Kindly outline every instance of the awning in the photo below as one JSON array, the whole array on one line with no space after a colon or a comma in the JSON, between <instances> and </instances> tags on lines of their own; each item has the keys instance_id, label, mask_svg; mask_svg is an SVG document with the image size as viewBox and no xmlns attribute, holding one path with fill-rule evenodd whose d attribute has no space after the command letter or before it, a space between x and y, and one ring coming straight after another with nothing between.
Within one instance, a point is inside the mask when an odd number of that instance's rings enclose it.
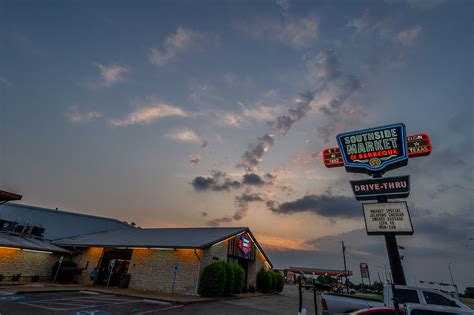
<instances>
[{"instance_id":1,"label":"awning","mask_svg":"<svg viewBox=\"0 0 474 315\"><path fill-rule=\"evenodd\" d=\"M47 241L40 239L35 238L9 234L5 233L0 233L0 247L7 247L31 250L59 253L63 253L67 254L71 252L58 246L52 244Z\"/></svg>"}]
</instances>

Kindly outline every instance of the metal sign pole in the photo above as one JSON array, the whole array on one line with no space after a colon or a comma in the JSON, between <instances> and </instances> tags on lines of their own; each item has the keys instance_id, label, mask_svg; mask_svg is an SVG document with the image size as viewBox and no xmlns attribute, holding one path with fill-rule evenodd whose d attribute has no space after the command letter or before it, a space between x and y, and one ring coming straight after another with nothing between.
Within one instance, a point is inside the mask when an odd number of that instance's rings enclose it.
<instances>
[{"instance_id":1,"label":"metal sign pole","mask_svg":"<svg viewBox=\"0 0 474 315\"><path fill-rule=\"evenodd\" d=\"M406 280L400 258L396 236L393 234L384 234L385 242L388 256L391 270L394 284L401 285L406 285ZM387 203L387 196L378 196L376 200L380 203ZM382 173L374 173L372 178L382 178Z\"/></svg>"},{"instance_id":2,"label":"metal sign pole","mask_svg":"<svg viewBox=\"0 0 474 315\"><path fill-rule=\"evenodd\" d=\"M53 284L55 283L60 269L61 269L62 261L63 263L64 256L61 256L59 260L58 268L57 269L53 280Z\"/></svg>"}]
</instances>

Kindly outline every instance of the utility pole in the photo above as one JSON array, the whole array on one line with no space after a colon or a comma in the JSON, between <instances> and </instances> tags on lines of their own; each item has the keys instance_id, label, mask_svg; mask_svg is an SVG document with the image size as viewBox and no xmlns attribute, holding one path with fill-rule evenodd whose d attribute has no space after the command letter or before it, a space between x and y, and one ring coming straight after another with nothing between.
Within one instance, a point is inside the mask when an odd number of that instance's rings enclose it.
<instances>
[{"instance_id":1,"label":"utility pole","mask_svg":"<svg viewBox=\"0 0 474 315\"><path fill-rule=\"evenodd\" d=\"M347 273L346 258L345 253L346 247L345 249L344 241L341 241L343 254L344 267L345 283L347 293L349 293L348 282Z\"/></svg>"}]
</instances>

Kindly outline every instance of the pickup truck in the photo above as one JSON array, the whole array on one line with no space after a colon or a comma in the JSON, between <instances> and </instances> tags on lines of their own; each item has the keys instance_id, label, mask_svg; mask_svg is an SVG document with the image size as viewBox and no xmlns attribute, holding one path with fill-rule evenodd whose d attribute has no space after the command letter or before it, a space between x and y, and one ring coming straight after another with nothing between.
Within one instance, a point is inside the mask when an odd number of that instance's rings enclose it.
<instances>
[{"instance_id":1,"label":"pickup truck","mask_svg":"<svg viewBox=\"0 0 474 315\"><path fill-rule=\"evenodd\" d=\"M356 311L361 309L386 306L389 307L393 307L393 296L392 285L384 285L383 301L352 296L331 294L321 294L320 299L321 307L323 315L338 313L347 313ZM408 286L395 285L396 293L400 307L408 303L412 303L426 305L440 305L460 308L472 311L470 308L458 300L449 295L437 290Z\"/></svg>"}]
</instances>

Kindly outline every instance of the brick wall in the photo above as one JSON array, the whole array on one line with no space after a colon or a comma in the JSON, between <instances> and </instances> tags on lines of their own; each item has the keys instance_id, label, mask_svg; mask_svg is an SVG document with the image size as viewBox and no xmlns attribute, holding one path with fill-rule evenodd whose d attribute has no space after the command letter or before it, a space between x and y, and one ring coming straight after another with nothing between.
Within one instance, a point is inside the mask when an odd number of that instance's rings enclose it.
<instances>
[{"instance_id":1,"label":"brick wall","mask_svg":"<svg viewBox=\"0 0 474 315\"><path fill-rule=\"evenodd\" d=\"M84 268L89 260L89 263L87 269L83 270L82 274L78 278L78 283L89 284L90 282L89 275L92 269L96 267L98 268L98 264L101 257L103 253L103 248L93 247L91 248L83 249L79 255L72 257L72 261L76 262L78 267Z\"/></svg>"},{"instance_id":2,"label":"brick wall","mask_svg":"<svg viewBox=\"0 0 474 315\"><path fill-rule=\"evenodd\" d=\"M39 253L7 248L0 248L0 274L7 276L15 275L19 273L23 276L32 276L36 275L43 276L50 276L52 267L56 261L58 261L61 255L57 254Z\"/></svg>"},{"instance_id":3,"label":"brick wall","mask_svg":"<svg viewBox=\"0 0 474 315\"><path fill-rule=\"evenodd\" d=\"M174 267L177 262L178 268L176 276L174 292L185 294L196 294L199 260L194 251L186 249L168 250L140 249L134 249L128 271L131 276L130 287L138 289L166 292L168 293L172 292L174 272ZM201 251L197 251L198 256L202 255Z\"/></svg>"}]
</instances>

